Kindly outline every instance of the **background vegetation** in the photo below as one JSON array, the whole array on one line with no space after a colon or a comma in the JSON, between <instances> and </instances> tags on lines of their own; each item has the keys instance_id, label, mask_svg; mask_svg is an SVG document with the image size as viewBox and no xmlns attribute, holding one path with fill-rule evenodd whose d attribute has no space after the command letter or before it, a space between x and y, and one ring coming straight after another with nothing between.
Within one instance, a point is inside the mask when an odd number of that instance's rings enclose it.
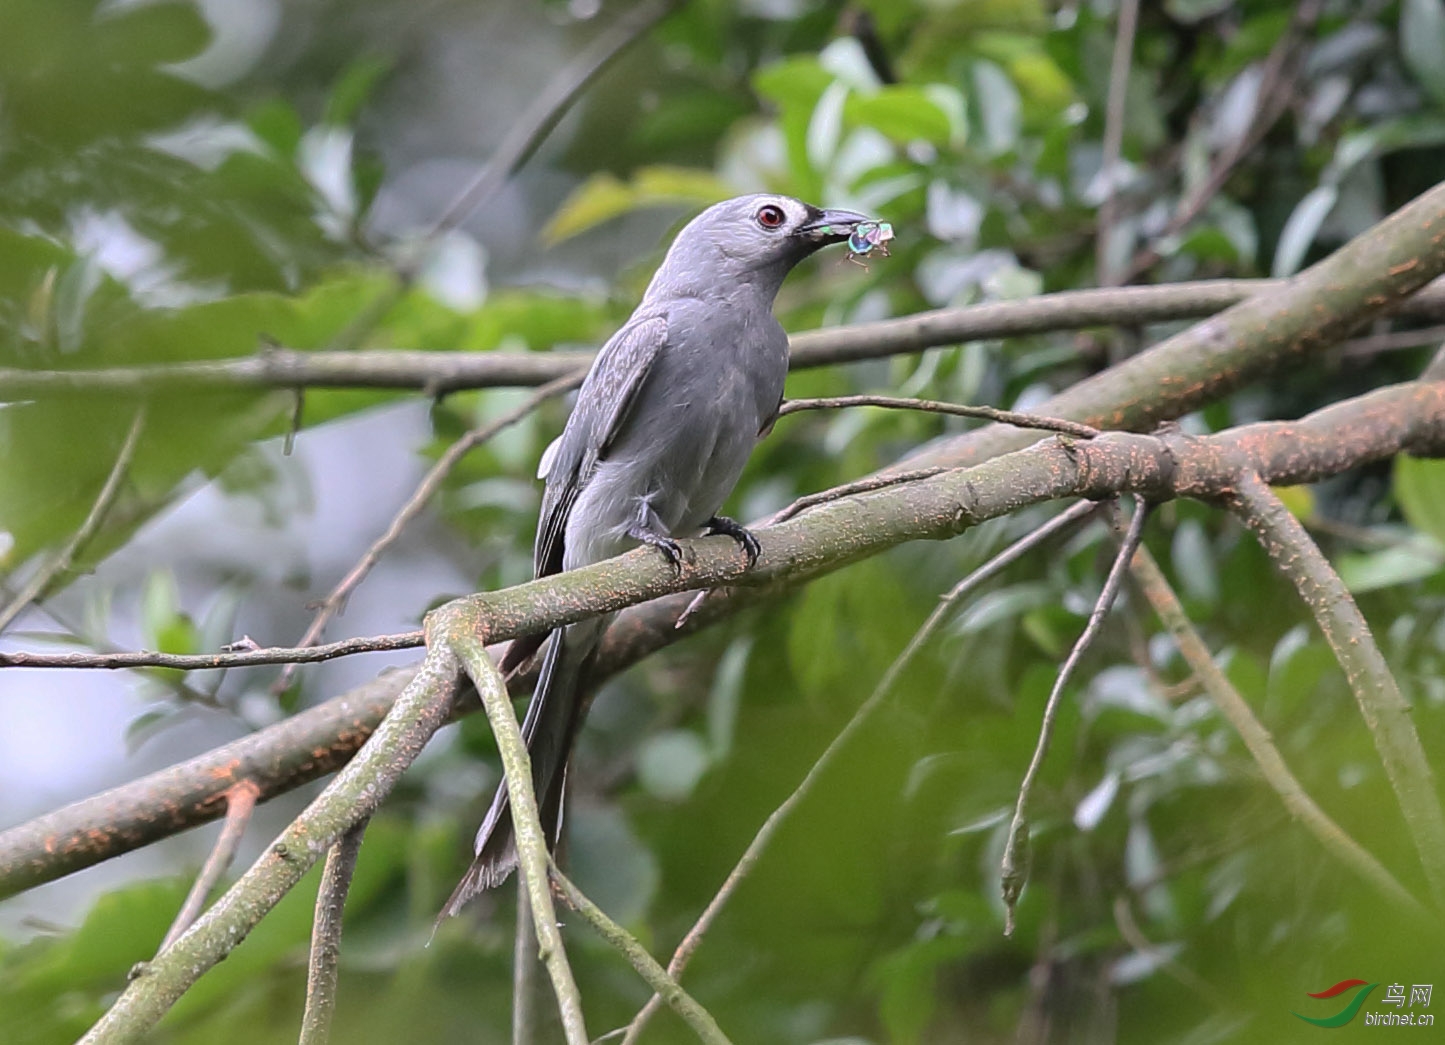
<instances>
[{"instance_id":1,"label":"background vegetation","mask_svg":"<svg viewBox=\"0 0 1445 1045\"><path fill-rule=\"evenodd\" d=\"M898 230L893 257L858 267L826 254L792 278L778 307L790 331L1095 285L1296 273L1445 176L1445 6L1440 3L1184 0L1141 5L1132 37L1115 3L1027 0L689 1L664 19L588 89L538 154L466 220L436 224L531 98L620 12L615 4L258 4L2 0L0 16L0 363L45 371L250 357L266 346L532 352L595 347L632 308L674 227L706 201L762 188L879 214ZM1049 686L1097 596L1115 544L1098 523L1014 566L952 618L786 826L700 948L684 982L738 1042L1189 1041L1295 1039L1303 995L1346 978L1445 985L1439 935L1365 887L1292 821L1138 595L1127 590L1069 693L1035 799L1034 871L1013 937L1004 937L997 864ZM5 635L4 648L211 650L246 633L265 646L294 644L322 598L404 502L418 472L466 430L521 403L517 389L459 391L429 403L412 391L309 388L300 404L296 456L281 451L299 401L286 391L183 389L153 394L120 492L79 560ZM953 582L1049 513L1032 509L939 543L909 545L841 571L649 658L599 695L574 768L568 873L658 956L670 952L769 813L793 788ZM348 905L335 1036L347 1041L508 1041L514 896L508 889L424 944L499 774L488 723L475 714L439 737L369 826ZM1427 893L1388 783L1334 656L1252 537L1222 512L1181 500L1156 511L1145 534L1211 646L1313 798L1420 896ZM1285 493L1360 601L1411 703L1427 752L1445 744L1445 473L1435 461L1404 459ZM167 931L213 829L165 858L18 899L0 942L0 1036L17 1043L72 1041L95 1021ZM329 636L415 627L432 604L529 577L537 459L566 414L554 400L467 456L398 552L400 564L359 588ZM277 679L275 669L108 674L83 699L126 711L132 756L88 777L86 743L58 743L36 760L71 767L40 784L8 778L0 812L7 824L268 724L376 672L369 660ZM41 397L0 406L0 562L12 591L80 527L132 429L132 398ZM791 376L790 397L870 391L1023 409L1172 331L1143 325L979 342ZM299 1025L315 873L173 1009L156 1042L291 1041ZM967 421L905 412L850 411L784 419L756 455L731 508L746 519L880 468ZM1445 334L1382 322L1352 341L1183 419L1195 433L1288 416L1419 373ZM601 940L569 925L568 944L595 1033L626 1023L651 993ZM16 715L74 717L72 674L0 676ZM252 823L251 856L297 806ZM664 1013L646 1040L692 1040ZM400 478L377 466L406 453Z\"/></svg>"}]
</instances>

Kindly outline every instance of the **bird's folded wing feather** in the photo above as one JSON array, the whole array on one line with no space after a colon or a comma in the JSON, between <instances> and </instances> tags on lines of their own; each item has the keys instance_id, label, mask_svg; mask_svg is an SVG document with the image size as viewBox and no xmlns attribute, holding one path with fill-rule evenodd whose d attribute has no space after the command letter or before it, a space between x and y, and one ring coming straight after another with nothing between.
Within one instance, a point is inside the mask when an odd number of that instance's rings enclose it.
<instances>
[{"instance_id":1,"label":"bird's folded wing feather","mask_svg":"<svg viewBox=\"0 0 1445 1045\"><path fill-rule=\"evenodd\" d=\"M572 508L599 460L603 459L622 429L654 364L666 343L668 330L666 318L654 316L630 321L605 344L581 389L574 412L561 436L548 448L543 459L545 486L534 550L534 571L537 578L561 572L565 550L565 533ZM522 636L512 642L501 664L504 673L522 664L540 648L547 635Z\"/></svg>"},{"instance_id":2,"label":"bird's folded wing feather","mask_svg":"<svg viewBox=\"0 0 1445 1045\"><path fill-rule=\"evenodd\" d=\"M667 340L667 320L662 316L634 319L616 333L603 348L579 394L578 402L548 469L534 553L535 575L541 577L561 571L565 532L573 504L599 460L603 459L625 422L638 397L639 392Z\"/></svg>"}]
</instances>

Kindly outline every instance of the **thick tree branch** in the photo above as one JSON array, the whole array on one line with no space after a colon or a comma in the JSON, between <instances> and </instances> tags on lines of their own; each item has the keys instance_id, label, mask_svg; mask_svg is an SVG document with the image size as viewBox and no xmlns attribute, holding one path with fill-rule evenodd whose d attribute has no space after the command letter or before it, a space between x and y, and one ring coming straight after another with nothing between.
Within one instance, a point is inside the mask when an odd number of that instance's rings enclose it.
<instances>
[{"instance_id":1,"label":"thick tree branch","mask_svg":"<svg viewBox=\"0 0 1445 1045\"><path fill-rule=\"evenodd\" d=\"M256 785L260 803L346 766L375 730L417 669L389 672L362 687L199 756L57 810L0 833L0 899L225 815L230 788L245 780Z\"/></svg>"},{"instance_id":2,"label":"thick tree branch","mask_svg":"<svg viewBox=\"0 0 1445 1045\"><path fill-rule=\"evenodd\" d=\"M1216 500L1232 488L1241 458L1270 483L1307 483L1403 452L1445 455L1445 383L1411 381L1329 407L1301 421L1260 423L1197 439L1114 432L1084 443L1049 438L1029 448L983 463L829 502L759 534L764 550L756 568L744 572L733 541L720 537L688 542L694 558L677 574L646 549L577 571L474 597L491 643L670 594L723 584L740 586L726 597L708 600L682 630L672 626L692 596L666 599L622 615L610 630L598 670L608 674L707 624L775 593L908 540L947 538L980 521L1051 499L1139 492L1157 500L1180 496ZM266 798L332 771L359 747L407 676L400 671L211 753L0 833L0 896L52 879L220 815L223 790L244 775L254 779Z\"/></svg>"},{"instance_id":3,"label":"thick tree branch","mask_svg":"<svg viewBox=\"0 0 1445 1045\"><path fill-rule=\"evenodd\" d=\"M1388 899L1418 917L1434 917L1383 865L1328 816L1304 789L1288 767L1268 731L1218 665L1185 612L1184 607L1147 548L1142 547L1135 553L1131 566L1134 579L1175 642L1182 657L1219 711L1237 732L1268 785L1278 794L1286 809L1319 841L1324 850L1344 864Z\"/></svg>"},{"instance_id":4,"label":"thick tree branch","mask_svg":"<svg viewBox=\"0 0 1445 1045\"><path fill-rule=\"evenodd\" d=\"M1162 421L1174 419L1267 374L1295 363L1338 341L1364 323L1390 309L1445 270L1445 186L1435 186L1313 267L1192 327L1147 350L1034 406L1036 414L1082 421L1097 428L1147 430ZM994 425L942 441L894 465L897 469L933 466L968 466L1016 449L1040 437L1031 433Z\"/></svg>"},{"instance_id":5,"label":"thick tree branch","mask_svg":"<svg viewBox=\"0 0 1445 1045\"><path fill-rule=\"evenodd\" d=\"M117 1000L81 1041L91 1045L140 1041L184 992L209 968L226 956L346 831L373 814L437 729L446 722L459 679L459 666L452 653L433 649L363 749L251 867L181 938L140 969Z\"/></svg>"},{"instance_id":6,"label":"thick tree branch","mask_svg":"<svg viewBox=\"0 0 1445 1045\"><path fill-rule=\"evenodd\" d=\"M1435 780L1412 718L1412 709L1403 696L1367 624L1347 588L1303 526L1259 476L1246 467L1228 503L1252 531L1281 572L1295 585L1340 663L1368 727L1416 847L1437 906L1445 906L1445 821Z\"/></svg>"},{"instance_id":7,"label":"thick tree branch","mask_svg":"<svg viewBox=\"0 0 1445 1045\"><path fill-rule=\"evenodd\" d=\"M0 402L60 396L140 396L176 390L217 391L289 389L310 387L418 390L433 395L486 387L537 386L587 370L593 355L585 352L485 353L382 350L322 352L270 349L253 356L203 362L64 371L0 368ZM1134 325L1192 319L1215 314L1255 295L1281 293L1292 281L1268 280L1215 280L1167 285L1059 292L1026 299L931 311L894 319L798 333L791 338L791 367L803 369L918 352L937 346L1120 324ZM1397 309L1401 316L1437 321L1445 317L1445 285L1426 286Z\"/></svg>"}]
</instances>

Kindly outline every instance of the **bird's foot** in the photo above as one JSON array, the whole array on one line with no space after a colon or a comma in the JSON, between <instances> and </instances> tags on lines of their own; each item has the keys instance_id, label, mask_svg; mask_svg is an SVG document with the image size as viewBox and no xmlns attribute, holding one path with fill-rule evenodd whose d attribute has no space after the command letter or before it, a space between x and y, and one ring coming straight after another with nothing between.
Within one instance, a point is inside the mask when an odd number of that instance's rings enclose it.
<instances>
[{"instance_id":1,"label":"bird's foot","mask_svg":"<svg viewBox=\"0 0 1445 1045\"><path fill-rule=\"evenodd\" d=\"M657 549L665 557L675 574L680 574L684 552L678 542L669 536L638 524L627 531L627 536L644 544Z\"/></svg>"},{"instance_id":2,"label":"bird's foot","mask_svg":"<svg viewBox=\"0 0 1445 1045\"><path fill-rule=\"evenodd\" d=\"M729 518L721 516L713 516L706 524L706 534L711 535L724 535L733 538L745 551L749 569L755 565L761 550L759 542L754 534L744 526Z\"/></svg>"}]
</instances>

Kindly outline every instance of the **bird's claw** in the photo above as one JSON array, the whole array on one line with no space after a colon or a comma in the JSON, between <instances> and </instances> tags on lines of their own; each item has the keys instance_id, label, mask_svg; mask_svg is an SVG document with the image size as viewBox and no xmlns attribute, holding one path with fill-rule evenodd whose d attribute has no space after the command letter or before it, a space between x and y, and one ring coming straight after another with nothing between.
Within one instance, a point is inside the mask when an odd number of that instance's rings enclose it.
<instances>
[{"instance_id":1,"label":"bird's claw","mask_svg":"<svg viewBox=\"0 0 1445 1045\"><path fill-rule=\"evenodd\" d=\"M708 535L724 535L732 538L744 549L749 569L755 565L761 552L761 546L755 535L748 529L730 518L719 516L715 516L706 523L706 531Z\"/></svg>"},{"instance_id":2,"label":"bird's claw","mask_svg":"<svg viewBox=\"0 0 1445 1045\"><path fill-rule=\"evenodd\" d=\"M644 544L657 549L665 558L675 574L681 574L684 555L682 547L677 541L666 535L640 527L636 527L628 532L628 536Z\"/></svg>"}]
</instances>

